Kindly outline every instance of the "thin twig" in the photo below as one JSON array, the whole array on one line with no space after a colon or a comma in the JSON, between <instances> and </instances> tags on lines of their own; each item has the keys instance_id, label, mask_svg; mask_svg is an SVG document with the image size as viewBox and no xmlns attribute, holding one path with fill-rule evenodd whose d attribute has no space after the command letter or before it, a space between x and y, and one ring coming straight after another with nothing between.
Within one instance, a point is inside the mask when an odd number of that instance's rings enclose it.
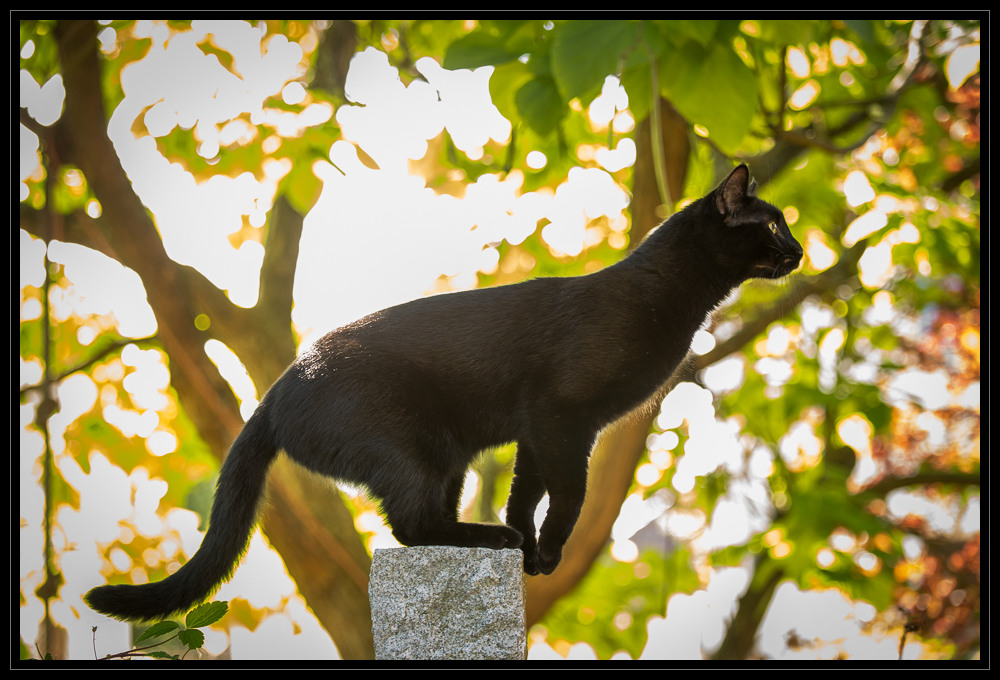
<instances>
[{"instance_id":1,"label":"thin twig","mask_svg":"<svg viewBox=\"0 0 1000 680\"><path fill-rule=\"evenodd\" d=\"M141 345L156 342L158 338L154 335L143 338L129 338L113 341L100 348L91 356L49 378L53 384L58 383L75 373L85 370L110 354L131 344ZM20 397L35 390L44 389L45 384L34 384L25 386L19 390Z\"/></svg>"},{"instance_id":2,"label":"thin twig","mask_svg":"<svg viewBox=\"0 0 1000 680\"><path fill-rule=\"evenodd\" d=\"M179 631L171 637L156 643L142 647L132 649L114 654L109 654L102 658L106 660L117 658L122 658L132 656L149 656L143 653L143 651L166 644L179 636Z\"/></svg>"}]
</instances>

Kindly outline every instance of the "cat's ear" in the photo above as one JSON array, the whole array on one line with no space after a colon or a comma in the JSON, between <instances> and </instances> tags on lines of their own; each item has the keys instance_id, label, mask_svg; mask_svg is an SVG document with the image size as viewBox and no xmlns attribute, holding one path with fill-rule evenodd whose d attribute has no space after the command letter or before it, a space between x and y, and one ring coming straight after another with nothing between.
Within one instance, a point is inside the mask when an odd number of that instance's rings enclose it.
<instances>
[{"instance_id":1,"label":"cat's ear","mask_svg":"<svg viewBox=\"0 0 1000 680\"><path fill-rule=\"evenodd\" d=\"M715 193L716 206L720 214L724 217L732 215L748 196L752 196L756 185L755 181L751 180L747 164L741 164L731 172L729 176L720 184Z\"/></svg>"}]
</instances>

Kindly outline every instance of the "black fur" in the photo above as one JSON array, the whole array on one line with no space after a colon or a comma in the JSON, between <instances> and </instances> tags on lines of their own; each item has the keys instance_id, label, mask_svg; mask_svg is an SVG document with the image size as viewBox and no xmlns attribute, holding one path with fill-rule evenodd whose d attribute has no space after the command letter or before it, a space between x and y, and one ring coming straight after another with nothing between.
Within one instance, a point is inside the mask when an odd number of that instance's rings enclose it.
<instances>
[{"instance_id":1,"label":"black fur","mask_svg":"<svg viewBox=\"0 0 1000 680\"><path fill-rule=\"evenodd\" d=\"M221 470L208 532L197 554L175 574L161 582L139 586L105 586L89 591L86 602L96 610L122 619L149 620L184 611L209 596L232 571L246 547L270 463L279 449L310 470L367 487L377 498L400 543L522 548L527 574L553 572L583 504L589 455L600 430L654 396L686 355L693 335L707 316L735 287L751 277L778 278L796 268L803 253L777 208L755 197L747 166L740 165L708 196L689 205L654 231L628 258L599 272L582 277L537 279L514 285L428 297L380 311L323 337L289 367L267 394L233 446ZM459 523L457 505L466 468L480 450L516 440L515 473L507 508L507 526ZM547 491L550 507L537 538L533 518L535 506Z\"/></svg>"}]
</instances>

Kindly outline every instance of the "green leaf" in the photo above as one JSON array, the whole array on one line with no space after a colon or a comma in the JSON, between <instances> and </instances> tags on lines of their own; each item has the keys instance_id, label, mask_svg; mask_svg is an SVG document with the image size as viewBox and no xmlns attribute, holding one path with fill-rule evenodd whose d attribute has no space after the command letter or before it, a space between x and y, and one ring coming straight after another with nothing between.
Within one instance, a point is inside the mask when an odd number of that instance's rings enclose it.
<instances>
[{"instance_id":1,"label":"green leaf","mask_svg":"<svg viewBox=\"0 0 1000 680\"><path fill-rule=\"evenodd\" d=\"M237 77L243 77L240 73L234 69L234 58L231 53L214 45L211 40L206 39L196 45L206 56L214 56L222 67Z\"/></svg>"},{"instance_id":2,"label":"green leaf","mask_svg":"<svg viewBox=\"0 0 1000 680\"><path fill-rule=\"evenodd\" d=\"M675 33L692 39L704 46L710 44L715 36L719 21L713 20L695 19L697 20L670 20L667 24L667 29L668 33Z\"/></svg>"},{"instance_id":3,"label":"green leaf","mask_svg":"<svg viewBox=\"0 0 1000 680\"><path fill-rule=\"evenodd\" d=\"M497 65L506 63L516 59L520 56L521 52L507 44L507 34L500 31L476 30L458 39L447 47L442 62L443 67L450 70L463 69L473 69L487 65ZM519 22L496 22L500 23L521 23Z\"/></svg>"},{"instance_id":4,"label":"green leaf","mask_svg":"<svg viewBox=\"0 0 1000 680\"><path fill-rule=\"evenodd\" d=\"M733 50L727 45L717 42L705 47L690 39L679 49L670 53L661 69L661 90L688 122L702 126L708 130L709 137L724 153L732 154L748 132L757 106L757 84L754 75Z\"/></svg>"},{"instance_id":5,"label":"green leaf","mask_svg":"<svg viewBox=\"0 0 1000 680\"><path fill-rule=\"evenodd\" d=\"M599 93L607 76L616 74L620 71L625 58L635 45L639 34L636 22L620 20L567 21L559 27L552 49L552 72L565 102L577 97L586 105Z\"/></svg>"},{"instance_id":6,"label":"green leaf","mask_svg":"<svg viewBox=\"0 0 1000 680\"><path fill-rule=\"evenodd\" d=\"M135 641L136 644L144 640L151 639L165 635L181 628L180 624L174 621L162 621L151 626L144 631Z\"/></svg>"},{"instance_id":7,"label":"green leaf","mask_svg":"<svg viewBox=\"0 0 1000 680\"><path fill-rule=\"evenodd\" d=\"M292 207L298 212L303 215L307 214L315 204L322 190L322 182L313 171L312 167L314 160L326 160L325 154L315 147L310 139L299 138L286 141L282 146L282 155L286 154L292 162L292 168L280 184L279 190L284 193Z\"/></svg>"},{"instance_id":8,"label":"green leaf","mask_svg":"<svg viewBox=\"0 0 1000 680\"><path fill-rule=\"evenodd\" d=\"M178 635L179 640L192 650L196 650L200 648L204 645L204 635L200 630L194 629L187 629L181 631Z\"/></svg>"},{"instance_id":9,"label":"green leaf","mask_svg":"<svg viewBox=\"0 0 1000 680\"><path fill-rule=\"evenodd\" d=\"M200 628L211 624L221 619L228 612L228 602L222 601L220 602L212 602L203 604L197 607L187 614L185 621L185 625L189 628Z\"/></svg>"},{"instance_id":10,"label":"green leaf","mask_svg":"<svg viewBox=\"0 0 1000 680\"><path fill-rule=\"evenodd\" d=\"M724 547L710 554L709 557L710 564L715 567L732 567L739 566L746 557L749 551L748 544L737 545Z\"/></svg>"},{"instance_id":11,"label":"green leaf","mask_svg":"<svg viewBox=\"0 0 1000 680\"><path fill-rule=\"evenodd\" d=\"M866 46L875 44L876 42L874 23L869 20L853 19L846 19L844 23Z\"/></svg>"},{"instance_id":12,"label":"green leaf","mask_svg":"<svg viewBox=\"0 0 1000 680\"><path fill-rule=\"evenodd\" d=\"M307 214L315 204L318 199L322 189L322 183L312 170L308 163L296 163L288 177L289 181L282 185L287 188L286 196L295 210L303 215Z\"/></svg>"},{"instance_id":13,"label":"green leaf","mask_svg":"<svg viewBox=\"0 0 1000 680\"><path fill-rule=\"evenodd\" d=\"M807 45L815 39L812 23L804 20L765 20L759 22L759 38L763 41L777 46L792 45Z\"/></svg>"},{"instance_id":14,"label":"green leaf","mask_svg":"<svg viewBox=\"0 0 1000 680\"><path fill-rule=\"evenodd\" d=\"M501 114L508 120L516 124L521 118L515 102L515 95L525 83L531 79L532 75L527 65L518 61L496 66L490 78L489 85L491 99Z\"/></svg>"},{"instance_id":15,"label":"green leaf","mask_svg":"<svg viewBox=\"0 0 1000 680\"><path fill-rule=\"evenodd\" d=\"M676 548L664 561L664 571L669 579L670 593L680 593L691 594L702 588L698 575L693 566L691 551L686 548Z\"/></svg>"},{"instance_id":16,"label":"green leaf","mask_svg":"<svg viewBox=\"0 0 1000 680\"><path fill-rule=\"evenodd\" d=\"M152 651L147 653L147 656L157 659L163 659L178 660L178 656L175 654L171 654L167 652L156 650L158 651Z\"/></svg>"},{"instance_id":17,"label":"green leaf","mask_svg":"<svg viewBox=\"0 0 1000 680\"><path fill-rule=\"evenodd\" d=\"M497 44L495 40L478 32L474 32L458 40L449 47L443 59L443 67L450 70L465 69L473 69L487 65L502 64L512 60L517 55L511 55L503 45Z\"/></svg>"},{"instance_id":18,"label":"green leaf","mask_svg":"<svg viewBox=\"0 0 1000 680\"><path fill-rule=\"evenodd\" d=\"M641 34L635 48L626 59L625 67L619 76L620 82L628 94L630 111L637 121L648 117L652 106L652 93L659 95L659 85L653 86L653 77L651 67L653 63L659 64L663 59L664 51L669 48L667 41L655 22L641 22Z\"/></svg>"},{"instance_id":19,"label":"green leaf","mask_svg":"<svg viewBox=\"0 0 1000 680\"><path fill-rule=\"evenodd\" d=\"M524 84L517 92L515 96L515 104L522 118L531 129L541 137L546 137L555 130L563 116L565 108L555 83L550 77L536 77Z\"/></svg>"}]
</instances>

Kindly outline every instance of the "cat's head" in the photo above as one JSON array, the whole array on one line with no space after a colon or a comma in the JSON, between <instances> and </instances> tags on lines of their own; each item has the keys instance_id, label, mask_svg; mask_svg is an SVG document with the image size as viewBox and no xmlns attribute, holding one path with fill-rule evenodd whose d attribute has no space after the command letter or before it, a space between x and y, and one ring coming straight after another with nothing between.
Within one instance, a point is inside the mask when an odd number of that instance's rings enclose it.
<instances>
[{"instance_id":1,"label":"cat's head","mask_svg":"<svg viewBox=\"0 0 1000 680\"><path fill-rule=\"evenodd\" d=\"M791 234L781 210L755 196L756 185L746 164L740 164L708 197L724 225L725 237L725 259L742 267L746 278L779 278L792 272L798 265L803 255L803 249Z\"/></svg>"}]
</instances>

